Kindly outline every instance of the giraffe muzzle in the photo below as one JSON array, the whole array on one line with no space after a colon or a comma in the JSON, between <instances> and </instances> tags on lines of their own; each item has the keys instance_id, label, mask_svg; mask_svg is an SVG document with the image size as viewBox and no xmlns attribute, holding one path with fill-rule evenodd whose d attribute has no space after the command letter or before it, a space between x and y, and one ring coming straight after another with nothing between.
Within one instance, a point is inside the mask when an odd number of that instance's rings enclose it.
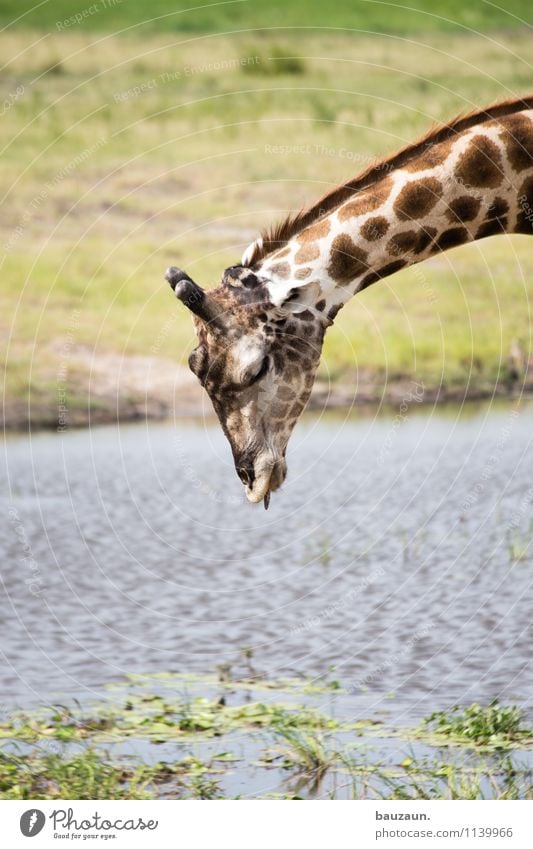
<instances>
[{"instance_id":1,"label":"giraffe muzzle","mask_svg":"<svg viewBox=\"0 0 533 849\"><path fill-rule=\"evenodd\" d=\"M250 483L242 479L239 468L237 471L246 488L246 494L249 501L255 503L264 502L266 508L268 507L271 493L279 489L286 477L287 468L285 459L281 457L275 457L269 453L257 456L254 465Z\"/></svg>"}]
</instances>

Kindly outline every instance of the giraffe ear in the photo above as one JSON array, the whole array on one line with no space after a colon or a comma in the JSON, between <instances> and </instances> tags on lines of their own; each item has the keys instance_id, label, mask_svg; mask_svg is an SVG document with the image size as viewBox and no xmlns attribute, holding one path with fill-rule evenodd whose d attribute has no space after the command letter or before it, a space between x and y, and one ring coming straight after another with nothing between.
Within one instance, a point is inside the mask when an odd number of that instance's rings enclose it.
<instances>
[{"instance_id":1,"label":"giraffe ear","mask_svg":"<svg viewBox=\"0 0 533 849\"><path fill-rule=\"evenodd\" d=\"M318 282L312 281L294 286L288 289L280 301L278 305L280 309L293 313L299 313L316 304L319 299L320 293L320 286Z\"/></svg>"}]
</instances>

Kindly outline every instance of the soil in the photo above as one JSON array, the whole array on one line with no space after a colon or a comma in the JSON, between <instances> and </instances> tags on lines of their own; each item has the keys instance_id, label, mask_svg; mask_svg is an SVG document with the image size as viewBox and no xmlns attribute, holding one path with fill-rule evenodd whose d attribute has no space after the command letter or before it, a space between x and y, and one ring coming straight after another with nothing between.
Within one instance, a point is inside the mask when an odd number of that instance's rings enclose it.
<instances>
[{"instance_id":1,"label":"soil","mask_svg":"<svg viewBox=\"0 0 533 849\"><path fill-rule=\"evenodd\" d=\"M96 355L88 348L77 346L70 352L68 373L65 384L54 384L53 379L40 390L33 390L30 397L6 397L4 404L4 426L6 430L49 429L65 430L74 427L148 419L193 418L213 415L209 399L190 371L168 359L155 356L125 356L112 352ZM509 376L499 382L472 380L465 386L426 385L418 383L409 375L384 376L371 372L358 372L332 384L317 379L307 409L325 409L382 404L398 409L406 401L428 404L498 397L510 397L533 391L533 378L527 375L513 381Z\"/></svg>"}]
</instances>

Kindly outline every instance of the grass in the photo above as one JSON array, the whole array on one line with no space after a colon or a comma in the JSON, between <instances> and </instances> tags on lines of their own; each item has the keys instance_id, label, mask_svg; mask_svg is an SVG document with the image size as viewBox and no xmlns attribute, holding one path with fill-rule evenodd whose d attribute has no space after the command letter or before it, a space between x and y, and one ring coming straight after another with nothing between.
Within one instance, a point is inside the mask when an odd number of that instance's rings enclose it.
<instances>
[{"instance_id":1,"label":"grass","mask_svg":"<svg viewBox=\"0 0 533 849\"><path fill-rule=\"evenodd\" d=\"M507 0L504 8L474 0L466 6L459 0L433 0L429 8L426 0L412 0L407 4L396 2L381 4L343 0L328 8L318 0L293 0L289 3L276 0L267 4L254 4L245 0L216 4L193 4L179 0L170 7L166 0L152 0L148 13L146 5L139 0L109 0L105 3L96 3L94 12L72 22L70 18L88 8L84 2L71 3L67 0L56 0L52 3L36 4L28 0L3 0L0 21L4 25L68 30L77 27L85 31L113 31L125 28L170 32L221 32L244 28L327 27L352 28L378 32L412 32L453 31L463 27L481 30L512 28L531 18L531 10L526 0Z\"/></svg>"},{"instance_id":2,"label":"grass","mask_svg":"<svg viewBox=\"0 0 533 849\"><path fill-rule=\"evenodd\" d=\"M308 564L317 562L326 567L330 565L332 558L332 541L328 532L326 531L317 538L310 541L306 546L304 563Z\"/></svg>"},{"instance_id":3,"label":"grass","mask_svg":"<svg viewBox=\"0 0 533 849\"><path fill-rule=\"evenodd\" d=\"M112 352L125 364L138 355L184 365L194 342L191 320L172 299L162 275L169 263L182 265L203 285L213 285L263 227L365 167L372 159L414 139L436 121L530 88L530 37L507 13L485 4L440 3L423 15L369 2L357 6L359 28L411 33L409 37L349 33L344 30L254 31L254 16L290 23L302 19L300 4L233 4L196 12L190 31L178 33L170 19L117 36L113 28L144 18L144 5L128 0L59 33L53 22L74 12L70 3L42 4L0 35L5 68L0 86L7 140L0 164L0 243L3 247L0 331L6 343L1 362L6 374L7 419L26 419L29 398L34 422L57 421L58 391L65 389L70 413L116 409L116 397L107 386L105 357ZM343 309L327 339L320 376L354 386L369 380L379 387L410 376L430 387L465 387L485 391L508 378L508 356L513 345L529 352L532 257L525 237L499 237L454 250L372 287ZM490 39L437 18L443 12L478 31L509 23ZM226 16L248 15L250 30L224 34ZM327 10L330 27L351 18L346 3ZM310 28L326 14L322 5L306 5L305 22ZM4 22L28 7L8 2L1 7ZM527 6L516 1L507 10L525 18ZM143 399L143 388L129 387L122 391ZM95 34L100 28L110 29L104 39Z\"/></svg>"},{"instance_id":4,"label":"grass","mask_svg":"<svg viewBox=\"0 0 533 849\"><path fill-rule=\"evenodd\" d=\"M379 719L358 716L357 701L347 710L345 691L308 681L226 680L168 674L164 676L135 676L112 688L105 703L39 709L6 717L0 729L0 799L56 798L146 798L211 799L249 796L247 781L253 781L257 798L474 798L533 798L531 768L518 762L519 753L532 748L533 738L517 706L479 705L439 712L427 717L421 729L388 725L382 712ZM257 776L263 777L264 792L258 789ZM182 692L185 684L193 695ZM345 717L337 716L340 707Z\"/></svg>"},{"instance_id":5,"label":"grass","mask_svg":"<svg viewBox=\"0 0 533 849\"><path fill-rule=\"evenodd\" d=\"M57 798L80 799L143 799L152 798L153 794L148 788L157 776L157 770L140 765L134 767L113 763L100 753L90 749L68 758L55 754L34 754L24 757L0 754L0 799L53 799Z\"/></svg>"},{"instance_id":6,"label":"grass","mask_svg":"<svg viewBox=\"0 0 533 849\"><path fill-rule=\"evenodd\" d=\"M513 563L523 562L530 558L530 553L529 549L531 540L531 521L527 536L521 535L515 531L509 532L507 545L509 556L509 560Z\"/></svg>"},{"instance_id":7,"label":"grass","mask_svg":"<svg viewBox=\"0 0 533 849\"><path fill-rule=\"evenodd\" d=\"M286 790L274 796L281 799L312 798L320 793L324 778L330 770L331 783L321 798L413 800L418 799L484 799L513 800L533 798L533 786L531 772L524 768L516 768L507 757L496 763L483 761L473 766L457 766L440 762L430 764L414 761L408 770L393 771L389 768L351 761L334 752L325 752L318 740L302 742L302 734L296 739L287 739L288 744L283 750L283 770L291 774L285 782ZM68 799L93 800L112 799L145 799L160 798L212 800L226 798L222 785L225 769L222 762L207 762L191 757L173 763L159 762L151 766L114 761L107 753L90 748L73 756L53 754L9 755L0 754L0 800ZM272 753L270 749L264 756L263 764L267 770L271 769ZM258 798L273 798L269 793Z\"/></svg>"},{"instance_id":8,"label":"grass","mask_svg":"<svg viewBox=\"0 0 533 849\"><path fill-rule=\"evenodd\" d=\"M280 754L283 759L283 768L296 772L296 776L318 784L329 769L337 766L340 758L339 752L327 748L323 735L315 731L297 729L281 725L275 729Z\"/></svg>"},{"instance_id":9,"label":"grass","mask_svg":"<svg viewBox=\"0 0 533 849\"><path fill-rule=\"evenodd\" d=\"M282 749L285 766L291 768L296 767L312 777L319 777L331 767L337 759L339 753L327 751L323 737L315 732L302 730L280 725L276 730L276 735L284 745Z\"/></svg>"},{"instance_id":10,"label":"grass","mask_svg":"<svg viewBox=\"0 0 533 849\"><path fill-rule=\"evenodd\" d=\"M517 706L500 706L496 700L486 706L482 706L476 703L464 708L456 705L448 712L439 711L434 713L424 720L424 728L434 731L437 736L451 742L467 742L479 746L505 748L512 744L518 744L527 739L531 739L532 732L523 726L523 713Z\"/></svg>"},{"instance_id":11,"label":"grass","mask_svg":"<svg viewBox=\"0 0 533 849\"><path fill-rule=\"evenodd\" d=\"M219 781L214 773L220 770L213 761L205 763L193 757L187 757L173 764L159 762L150 766L131 762L113 760L110 754L90 747L74 755L35 752L24 757L13 754L6 755L0 752L0 799L148 799L157 798L168 794L174 798L213 799L220 798Z\"/></svg>"},{"instance_id":12,"label":"grass","mask_svg":"<svg viewBox=\"0 0 533 849\"><path fill-rule=\"evenodd\" d=\"M481 800L485 799L504 800L530 799L533 795L533 786L531 772L527 770L517 770L508 758L504 758L497 764L490 762L480 762L473 767L465 766L459 767L453 764L438 762L432 765L422 765L414 762L405 777L395 776L383 776L382 781L389 790L385 798L399 800L438 799L461 800Z\"/></svg>"}]
</instances>

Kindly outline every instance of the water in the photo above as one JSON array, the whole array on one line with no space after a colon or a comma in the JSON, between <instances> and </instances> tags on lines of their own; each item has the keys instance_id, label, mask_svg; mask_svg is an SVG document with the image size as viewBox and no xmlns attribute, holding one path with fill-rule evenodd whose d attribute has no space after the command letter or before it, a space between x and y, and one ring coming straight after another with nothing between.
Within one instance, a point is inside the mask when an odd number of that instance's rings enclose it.
<instances>
[{"instance_id":1,"label":"water","mask_svg":"<svg viewBox=\"0 0 533 849\"><path fill-rule=\"evenodd\" d=\"M31 704L61 697L100 695L103 685L133 671L211 671L224 662L243 667L243 646L252 648L254 668L273 678L284 675L334 678L365 700L367 709L395 711L399 720L460 702L499 700L531 705L530 647L531 639L533 406L510 404L462 409L406 409L401 416L357 413L307 417L297 430L289 454L289 477L281 493L274 494L269 512L246 503L232 466L229 450L216 422L152 424L7 438L2 474L0 692L3 706Z\"/></svg>"}]
</instances>

